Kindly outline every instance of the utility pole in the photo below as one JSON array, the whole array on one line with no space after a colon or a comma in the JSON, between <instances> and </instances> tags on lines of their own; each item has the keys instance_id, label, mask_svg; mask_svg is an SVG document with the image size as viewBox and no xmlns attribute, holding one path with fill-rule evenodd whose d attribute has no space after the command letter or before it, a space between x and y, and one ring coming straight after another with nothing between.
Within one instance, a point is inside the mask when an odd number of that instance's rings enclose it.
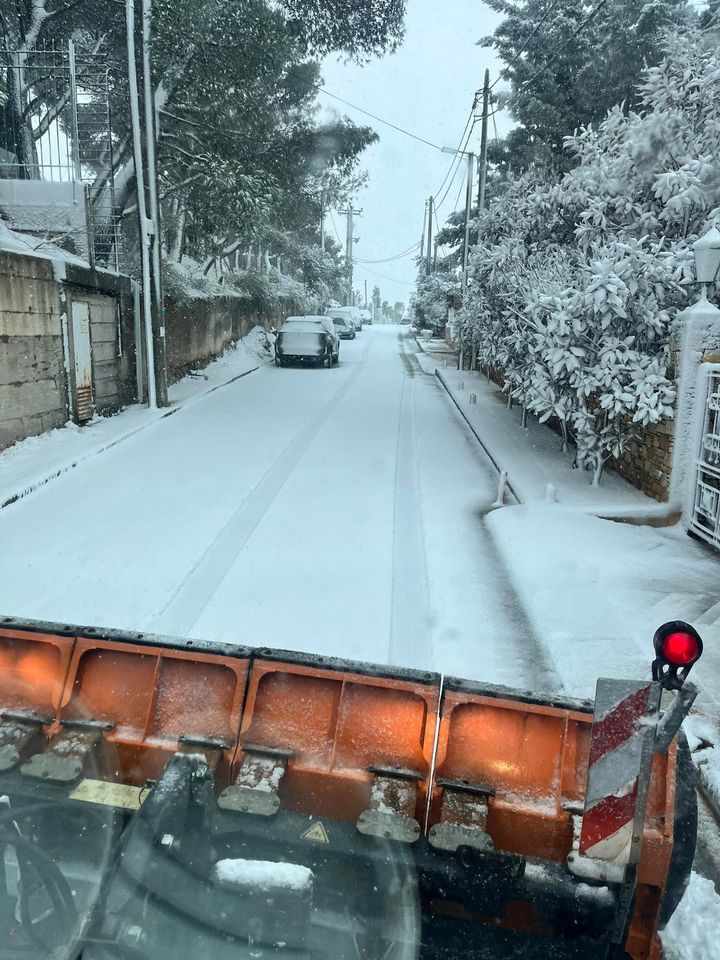
<instances>
[{"instance_id":1,"label":"utility pole","mask_svg":"<svg viewBox=\"0 0 720 960\"><path fill-rule=\"evenodd\" d=\"M366 309L368 305L367 288L367 279L365 279L364 282L364 302Z\"/></svg>"},{"instance_id":2,"label":"utility pole","mask_svg":"<svg viewBox=\"0 0 720 960\"><path fill-rule=\"evenodd\" d=\"M426 228L425 228L427 212L427 201L426 199L425 204L423 219L423 232L421 237L420 252L420 257L421 261L425 258L425 250Z\"/></svg>"},{"instance_id":3,"label":"utility pole","mask_svg":"<svg viewBox=\"0 0 720 960\"><path fill-rule=\"evenodd\" d=\"M346 268L348 280L347 305L353 306L354 295L353 288L353 270L354 216L362 215L362 209L355 210L351 203L347 209L338 211L342 215L346 216Z\"/></svg>"},{"instance_id":4,"label":"utility pole","mask_svg":"<svg viewBox=\"0 0 720 960\"><path fill-rule=\"evenodd\" d=\"M151 23L152 19L151 0L142 0L143 105L145 132L145 154L150 218L152 222L151 253L151 267L154 299L153 336L155 347L157 404L161 407L168 405L167 363L166 352L166 333L164 315L164 295L162 282L161 229L156 147L157 135L157 121L155 96L152 83L151 46Z\"/></svg>"},{"instance_id":5,"label":"utility pole","mask_svg":"<svg viewBox=\"0 0 720 960\"><path fill-rule=\"evenodd\" d=\"M488 68L486 69L484 78L483 95L483 101L480 154L479 160L478 183L478 211L484 210L485 203L487 164L487 136L489 109L490 77Z\"/></svg>"},{"instance_id":6,"label":"utility pole","mask_svg":"<svg viewBox=\"0 0 720 960\"><path fill-rule=\"evenodd\" d=\"M144 167L142 156L141 134L135 48L135 16L133 0L126 0L126 23L129 85L133 154L137 192L137 203L141 257L142 291L142 310L144 324L148 387L148 407L157 408L156 382L155 369L156 369L152 319L153 313L153 296L150 260L150 247L151 239L148 228L149 222L146 211L145 200Z\"/></svg>"},{"instance_id":7,"label":"utility pole","mask_svg":"<svg viewBox=\"0 0 720 960\"><path fill-rule=\"evenodd\" d=\"M431 257L432 235L433 202L433 197L431 195L428 200L428 230L426 254L426 275L429 275L431 271Z\"/></svg>"},{"instance_id":8,"label":"utility pole","mask_svg":"<svg viewBox=\"0 0 720 960\"><path fill-rule=\"evenodd\" d=\"M320 240L321 250L325 251L325 218L324 195L324 190L321 190L320 199Z\"/></svg>"}]
</instances>

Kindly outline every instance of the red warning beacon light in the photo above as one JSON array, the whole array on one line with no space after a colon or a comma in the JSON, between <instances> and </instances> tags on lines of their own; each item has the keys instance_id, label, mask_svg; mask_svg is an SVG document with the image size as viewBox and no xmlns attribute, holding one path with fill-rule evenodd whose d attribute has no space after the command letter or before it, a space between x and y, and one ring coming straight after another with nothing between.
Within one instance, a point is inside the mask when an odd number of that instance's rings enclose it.
<instances>
[{"instance_id":1,"label":"red warning beacon light","mask_svg":"<svg viewBox=\"0 0 720 960\"><path fill-rule=\"evenodd\" d=\"M683 621L671 621L660 626L654 636L653 641L656 657L652 665L653 680L659 681L666 690L679 690L683 685L693 665L699 660L703 650L703 642L698 632L690 625Z\"/></svg>"}]
</instances>

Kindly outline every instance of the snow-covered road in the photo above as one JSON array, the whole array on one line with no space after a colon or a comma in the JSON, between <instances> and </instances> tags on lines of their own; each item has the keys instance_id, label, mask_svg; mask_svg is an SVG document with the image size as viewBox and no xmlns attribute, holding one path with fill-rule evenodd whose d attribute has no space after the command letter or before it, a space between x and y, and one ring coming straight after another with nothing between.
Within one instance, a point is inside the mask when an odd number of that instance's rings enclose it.
<instances>
[{"instance_id":1,"label":"snow-covered road","mask_svg":"<svg viewBox=\"0 0 720 960\"><path fill-rule=\"evenodd\" d=\"M482 518L496 494L497 476L431 376L422 373L414 358L416 347L406 328L374 327L341 348L341 365L335 370L267 367L211 393L88 461L0 513L0 610L15 615L312 651L543 688L557 685L515 598Z\"/></svg>"}]
</instances>

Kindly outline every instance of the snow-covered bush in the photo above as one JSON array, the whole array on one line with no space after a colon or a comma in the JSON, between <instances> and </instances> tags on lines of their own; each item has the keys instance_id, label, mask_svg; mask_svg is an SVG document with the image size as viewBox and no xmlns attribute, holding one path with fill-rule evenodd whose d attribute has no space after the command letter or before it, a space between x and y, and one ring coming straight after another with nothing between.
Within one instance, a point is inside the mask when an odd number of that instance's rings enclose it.
<instances>
[{"instance_id":1,"label":"snow-covered bush","mask_svg":"<svg viewBox=\"0 0 720 960\"><path fill-rule=\"evenodd\" d=\"M452 305L453 297L459 291L458 282L450 273L437 272L419 277L416 291L411 300L411 308L414 312L416 323L423 327L431 329L437 333L441 332L446 324L449 310Z\"/></svg>"},{"instance_id":2,"label":"snow-covered bush","mask_svg":"<svg viewBox=\"0 0 720 960\"><path fill-rule=\"evenodd\" d=\"M672 416L675 390L667 374L672 323L677 311L686 305L692 270L692 244L720 215L720 50L707 47L702 35L669 38L664 62L645 71L641 91L642 109L628 114L618 105L596 129L585 127L565 142L578 164L558 182L526 174L484 212L478 223L479 241L470 256L468 295L457 322L464 345L476 349L480 363L502 373L508 393L543 420L555 417L576 446L578 463L591 468L596 482L607 459L620 456L630 440L648 425Z\"/></svg>"}]
</instances>

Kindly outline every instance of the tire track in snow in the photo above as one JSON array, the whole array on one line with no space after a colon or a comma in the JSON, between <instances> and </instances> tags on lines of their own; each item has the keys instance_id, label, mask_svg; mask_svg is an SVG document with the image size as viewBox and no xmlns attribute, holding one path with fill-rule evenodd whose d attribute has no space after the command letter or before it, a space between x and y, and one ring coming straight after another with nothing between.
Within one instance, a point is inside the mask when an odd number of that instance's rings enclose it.
<instances>
[{"instance_id":1,"label":"tire track in snow","mask_svg":"<svg viewBox=\"0 0 720 960\"><path fill-rule=\"evenodd\" d=\"M188 636L252 534L280 492L298 463L342 398L347 393L362 371L367 362L371 341L367 345L356 368L334 392L316 415L289 443L249 494L240 504L177 586L153 618L151 629L171 635Z\"/></svg>"},{"instance_id":2,"label":"tire track in snow","mask_svg":"<svg viewBox=\"0 0 720 960\"><path fill-rule=\"evenodd\" d=\"M561 691L563 685L555 669L552 658L538 636L529 617L520 592L511 577L492 532L486 524L486 516L492 510L491 503L496 487L497 469L466 422L459 414L454 404L449 403L447 393L435 376L421 369L416 357L419 348L411 337L407 336L400 340L403 362L413 366L420 389L428 388L447 411L449 422L457 424L460 434L476 463L489 482L488 493L479 493L476 511L466 519L472 525L467 536L474 537L477 551L476 562L484 581L485 591L493 597L492 609L488 610L486 620L477 624L478 642L490 624L498 640L492 654L508 667L506 675L496 681L519 687L526 687L536 693ZM464 666L460 674L468 675L468 665ZM476 654L482 658L480 642ZM480 675L475 678L482 680L489 677ZM442 668L442 662L438 660L438 668Z\"/></svg>"},{"instance_id":3,"label":"tire track in snow","mask_svg":"<svg viewBox=\"0 0 720 960\"><path fill-rule=\"evenodd\" d=\"M428 578L417 466L415 411L414 393L415 387L414 372L399 337L400 353L408 375L403 378L398 426L394 498L393 531L393 565L391 607L391 622L388 661L391 665L413 663L417 668L432 669L433 658L429 624L428 593Z\"/></svg>"}]
</instances>

